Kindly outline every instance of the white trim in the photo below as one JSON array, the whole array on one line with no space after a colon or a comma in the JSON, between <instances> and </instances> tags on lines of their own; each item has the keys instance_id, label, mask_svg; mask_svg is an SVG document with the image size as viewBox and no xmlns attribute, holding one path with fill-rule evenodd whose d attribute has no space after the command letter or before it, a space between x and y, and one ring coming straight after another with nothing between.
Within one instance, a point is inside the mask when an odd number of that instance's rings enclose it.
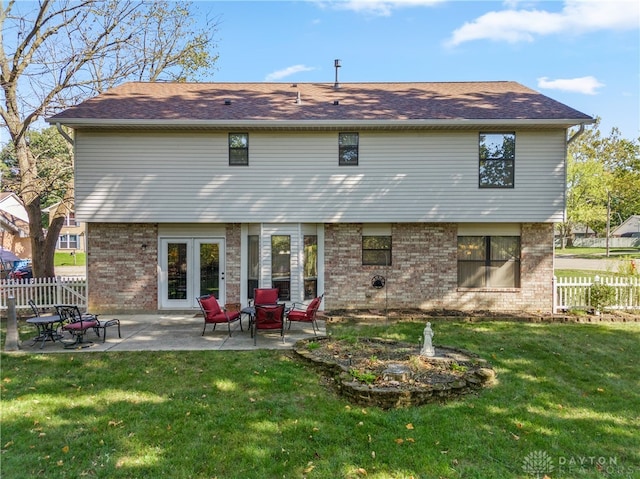
<instances>
[{"instance_id":1,"label":"white trim","mask_svg":"<svg viewBox=\"0 0 640 479\"><path fill-rule=\"evenodd\" d=\"M517 223L462 223L458 225L458 236L488 236L492 235L509 236L521 236L521 224Z\"/></svg>"},{"instance_id":2,"label":"white trim","mask_svg":"<svg viewBox=\"0 0 640 479\"><path fill-rule=\"evenodd\" d=\"M120 128L124 127L147 128L211 128L228 130L236 128L269 129L315 129L319 128L340 129L345 128L372 129L452 128L500 127L507 126L511 128L526 127L546 127L550 126L567 127L583 124L593 124L595 119L573 118L549 119L515 119L511 118L497 119L449 119L445 120L437 119L401 120L227 120L183 120L149 119L142 120L124 119L67 118L61 121L50 119L44 120L50 123L59 123L72 128Z\"/></svg>"},{"instance_id":3,"label":"white trim","mask_svg":"<svg viewBox=\"0 0 640 479\"><path fill-rule=\"evenodd\" d=\"M391 224L387 223L366 223L362 225L362 236L391 236L392 234Z\"/></svg>"}]
</instances>

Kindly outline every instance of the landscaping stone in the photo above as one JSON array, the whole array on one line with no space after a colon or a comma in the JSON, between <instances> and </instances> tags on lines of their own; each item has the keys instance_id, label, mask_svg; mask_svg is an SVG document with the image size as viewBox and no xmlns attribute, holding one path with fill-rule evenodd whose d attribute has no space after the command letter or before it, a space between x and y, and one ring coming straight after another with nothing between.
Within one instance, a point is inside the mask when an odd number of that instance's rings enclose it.
<instances>
[{"instance_id":1,"label":"landscaping stone","mask_svg":"<svg viewBox=\"0 0 640 479\"><path fill-rule=\"evenodd\" d=\"M355 343L323 337L302 340L295 343L294 350L298 355L314 364L322 374L334 381L339 393L355 404L366 406L376 406L384 409L422 405L431 402L441 402L456 399L464 395L476 392L494 383L496 379L496 373L487 362L470 352L455 348L440 346L435 347L435 357L420 357L420 350L417 346L405 343L380 339L362 338ZM364 376L376 378L370 383L361 381Z\"/></svg>"}]
</instances>

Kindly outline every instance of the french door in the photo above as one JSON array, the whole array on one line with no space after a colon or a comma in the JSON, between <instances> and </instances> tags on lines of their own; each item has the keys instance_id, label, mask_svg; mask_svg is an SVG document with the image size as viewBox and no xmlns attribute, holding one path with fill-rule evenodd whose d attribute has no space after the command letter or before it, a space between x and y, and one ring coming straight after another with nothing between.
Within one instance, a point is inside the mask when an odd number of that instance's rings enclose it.
<instances>
[{"instance_id":1,"label":"french door","mask_svg":"<svg viewBox=\"0 0 640 479\"><path fill-rule=\"evenodd\" d=\"M161 253L160 264L160 308L165 309L189 309L198 307L197 297L208 294L213 294L223 305L225 301L224 273L225 269L224 258L224 239L212 238L162 238L160 246Z\"/></svg>"}]
</instances>

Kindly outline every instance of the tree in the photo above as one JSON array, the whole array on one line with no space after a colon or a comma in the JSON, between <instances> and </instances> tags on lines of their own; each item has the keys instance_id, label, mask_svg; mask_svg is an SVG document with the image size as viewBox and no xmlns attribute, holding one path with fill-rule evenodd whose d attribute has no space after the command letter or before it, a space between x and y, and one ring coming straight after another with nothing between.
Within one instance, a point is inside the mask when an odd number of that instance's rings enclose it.
<instances>
[{"instance_id":1,"label":"tree","mask_svg":"<svg viewBox=\"0 0 640 479\"><path fill-rule=\"evenodd\" d=\"M41 192L41 202L43 207L47 207L62 201L73 178L72 146L59 133L55 127L49 127L42 130L31 130L27 132L27 143L38 164L38 181L28 187ZM21 197L29 194L22 190L19 167L13 143L8 143L0 152L0 166L2 170L1 185L3 189L10 191ZM45 228L49 225L44 223L41 228Z\"/></svg>"},{"instance_id":2,"label":"tree","mask_svg":"<svg viewBox=\"0 0 640 479\"><path fill-rule=\"evenodd\" d=\"M16 163L17 182L16 191L21 198L29 215L34 273L35 277L54 276L53 260L56 242L73 197L72 183L68 181L61 197L63 202L45 234L41 228L43 199L52 194L39 169L44 167L28 140L28 133L38 120L123 82L132 80L145 81L171 80L182 81L212 74L217 57L212 51L215 46L213 39L217 24L208 18L200 29L196 29L192 4L183 2L171 3L165 0L43 0L39 2L19 3L12 0L0 6L0 24L2 31L0 42L0 79L4 98L0 107L0 114L9 133Z\"/></svg>"},{"instance_id":3,"label":"tree","mask_svg":"<svg viewBox=\"0 0 640 479\"><path fill-rule=\"evenodd\" d=\"M601 234L606 232L608 202L611 201L611 225L619 224L632 214L640 214L640 140L630 140L622 138L618 129L614 127L608 137L601 136L598 119L595 125L586 131L569 145L567 163L567 220L560 228L566 238L575 225L584 225Z\"/></svg>"}]
</instances>

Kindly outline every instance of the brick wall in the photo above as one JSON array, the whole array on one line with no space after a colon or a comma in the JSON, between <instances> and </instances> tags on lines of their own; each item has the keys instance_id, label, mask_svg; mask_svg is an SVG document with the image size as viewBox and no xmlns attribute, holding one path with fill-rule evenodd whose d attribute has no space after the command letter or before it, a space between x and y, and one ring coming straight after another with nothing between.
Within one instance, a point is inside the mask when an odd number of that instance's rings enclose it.
<instances>
[{"instance_id":1,"label":"brick wall","mask_svg":"<svg viewBox=\"0 0 640 479\"><path fill-rule=\"evenodd\" d=\"M522 225L521 250L521 287L508 290L457 290L457 229L455 224L392 224L392 265L388 267L362 265L361 237L362 227L358 224L331 224L325 226L325 261L326 309L388 309L403 308L470 310L483 309L501 311L520 310L549 312L552 308L553 244L553 224L526 224ZM370 286L373 275L383 275L386 279L386 288L378 290Z\"/></svg>"},{"instance_id":2,"label":"brick wall","mask_svg":"<svg viewBox=\"0 0 640 479\"><path fill-rule=\"evenodd\" d=\"M457 279L456 256L457 249L456 236L456 226L452 224L392 224L392 265L388 267L378 266L363 266L361 242L362 227L358 224L331 224L325 226L325 261L326 309L373 308L415 308L430 309L443 307L443 296L455 286ZM372 287L371 280L376 274L386 277L386 287L378 290Z\"/></svg>"},{"instance_id":3,"label":"brick wall","mask_svg":"<svg viewBox=\"0 0 640 479\"><path fill-rule=\"evenodd\" d=\"M326 224L325 229L325 309L391 309L404 308L470 310L486 309L499 311L520 310L549 312L552 308L553 248L553 224L523 224L521 240L521 288L509 290L477 291L457 289L457 228L455 224L392 224L392 266L362 266L362 224ZM96 312L156 311L158 302L157 272L158 258L158 227L153 224L120 224L92 223L88 226L87 252L88 256L89 309ZM226 296L229 303L240 299L241 224L227 224L226 229ZM371 281L376 274L386 277L386 288L374 290Z\"/></svg>"},{"instance_id":4,"label":"brick wall","mask_svg":"<svg viewBox=\"0 0 640 479\"><path fill-rule=\"evenodd\" d=\"M225 246L226 250L225 263L225 274L226 302L240 302L240 289L241 267L241 225L237 223L232 224L227 224L226 229L226 233Z\"/></svg>"},{"instance_id":5,"label":"brick wall","mask_svg":"<svg viewBox=\"0 0 640 479\"><path fill-rule=\"evenodd\" d=\"M87 223L88 301L88 310L98 313L103 312L115 313L119 312L152 311L157 310L157 301L158 229L156 224L127 224Z\"/></svg>"}]
</instances>

